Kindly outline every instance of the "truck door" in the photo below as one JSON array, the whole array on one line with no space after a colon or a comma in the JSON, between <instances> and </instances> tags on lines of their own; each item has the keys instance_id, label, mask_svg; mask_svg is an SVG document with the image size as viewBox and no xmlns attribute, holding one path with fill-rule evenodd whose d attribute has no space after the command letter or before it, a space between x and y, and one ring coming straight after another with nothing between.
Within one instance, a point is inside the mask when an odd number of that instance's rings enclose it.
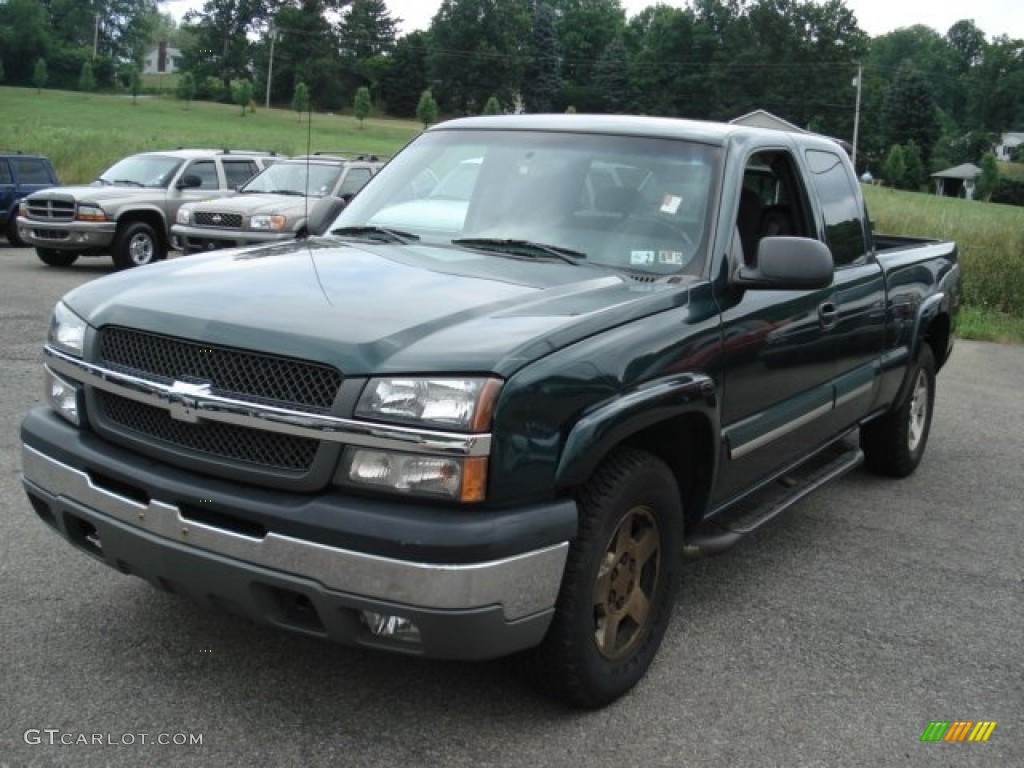
<instances>
[{"instance_id":1,"label":"truck door","mask_svg":"<svg viewBox=\"0 0 1024 768\"><path fill-rule=\"evenodd\" d=\"M885 341L885 285L882 270L869 248L866 215L849 165L838 152L810 149L805 152L810 182L819 204L822 234L832 253L835 265L837 320L834 332L837 344L836 407L833 417L837 431L850 426L872 409L880 381L880 360Z\"/></svg>"},{"instance_id":2,"label":"truck door","mask_svg":"<svg viewBox=\"0 0 1024 768\"><path fill-rule=\"evenodd\" d=\"M718 298L723 326L722 391L721 419L723 441L713 504L723 503L803 456L831 437L837 350L835 330L838 319L835 287L800 291L742 290L723 284ZM739 258L754 266L758 241L765 236L817 237L817 227L798 165L788 148L757 152L747 161L732 242L732 260Z\"/></svg>"}]
</instances>

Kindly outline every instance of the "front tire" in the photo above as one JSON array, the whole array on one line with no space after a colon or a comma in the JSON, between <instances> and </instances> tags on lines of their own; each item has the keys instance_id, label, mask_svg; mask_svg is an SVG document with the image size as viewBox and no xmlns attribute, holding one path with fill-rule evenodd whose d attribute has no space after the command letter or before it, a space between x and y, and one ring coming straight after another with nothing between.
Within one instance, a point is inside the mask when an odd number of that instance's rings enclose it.
<instances>
[{"instance_id":1,"label":"front tire","mask_svg":"<svg viewBox=\"0 0 1024 768\"><path fill-rule=\"evenodd\" d=\"M546 693L573 706L588 709L602 707L626 693L643 677L653 660L669 622L679 587L683 529L683 515L677 484L671 470L655 456L637 449L621 449L605 460L579 495L580 531L571 546L552 624L541 646L526 656L531 679Z\"/></svg>"},{"instance_id":2,"label":"front tire","mask_svg":"<svg viewBox=\"0 0 1024 768\"><path fill-rule=\"evenodd\" d=\"M24 247L26 244L24 240L19 236L17 226L16 216L12 215L7 224L5 230L5 234L9 244L13 247Z\"/></svg>"},{"instance_id":3,"label":"front tire","mask_svg":"<svg viewBox=\"0 0 1024 768\"><path fill-rule=\"evenodd\" d=\"M912 373L911 387L903 403L896 409L884 416L861 427L860 443L865 455L866 466L873 472L899 478L908 476L916 469L923 457L930 431L935 395L935 363L933 351L927 343L923 343Z\"/></svg>"},{"instance_id":4,"label":"front tire","mask_svg":"<svg viewBox=\"0 0 1024 768\"><path fill-rule=\"evenodd\" d=\"M150 264L166 257L166 251L162 242L152 227L145 222L137 221L127 225L116 234L112 255L116 269L126 269Z\"/></svg>"},{"instance_id":5,"label":"front tire","mask_svg":"<svg viewBox=\"0 0 1024 768\"><path fill-rule=\"evenodd\" d=\"M48 266L62 268L70 267L77 259L79 254L75 252L36 247L36 252L37 256L42 262Z\"/></svg>"}]
</instances>

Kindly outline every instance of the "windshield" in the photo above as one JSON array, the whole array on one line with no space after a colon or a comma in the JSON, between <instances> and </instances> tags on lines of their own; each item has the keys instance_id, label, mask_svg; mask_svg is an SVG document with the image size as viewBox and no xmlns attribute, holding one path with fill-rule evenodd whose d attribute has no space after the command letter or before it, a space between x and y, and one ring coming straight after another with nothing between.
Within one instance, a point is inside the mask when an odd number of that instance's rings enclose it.
<instances>
[{"instance_id":1,"label":"windshield","mask_svg":"<svg viewBox=\"0 0 1024 768\"><path fill-rule=\"evenodd\" d=\"M342 169L340 165L332 164L297 162L281 162L271 166L245 184L239 191L246 193L271 193L304 195L321 197L331 193L340 177Z\"/></svg>"},{"instance_id":2,"label":"windshield","mask_svg":"<svg viewBox=\"0 0 1024 768\"><path fill-rule=\"evenodd\" d=\"M183 161L179 158L159 155L135 155L121 160L102 173L96 180L103 184L118 184L141 187L163 188L167 187Z\"/></svg>"},{"instance_id":3,"label":"windshield","mask_svg":"<svg viewBox=\"0 0 1024 768\"><path fill-rule=\"evenodd\" d=\"M590 264L600 264L659 275L698 270L703 262L699 255L708 229L708 202L719 153L716 148L682 141L633 137L517 131L441 131L424 134L390 162L338 217L329 230L353 232L356 228L375 227L406 233L427 244L454 244L458 247L485 248L514 242L534 244L581 255Z\"/></svg>"}]
</instances>

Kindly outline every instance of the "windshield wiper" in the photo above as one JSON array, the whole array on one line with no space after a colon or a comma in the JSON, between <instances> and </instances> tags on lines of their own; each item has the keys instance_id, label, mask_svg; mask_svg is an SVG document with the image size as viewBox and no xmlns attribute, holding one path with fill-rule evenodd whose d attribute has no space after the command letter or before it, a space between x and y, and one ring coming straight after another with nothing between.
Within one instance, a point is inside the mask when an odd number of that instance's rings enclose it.
<instances>
[{"instance_id":1,"label":"windshield wiper","mask_svg":"<svg viewBox=\"0 0 1024 768\"><path fill-rule=\"evenodd\" d=\"M294 196L306 196L303 192L287 189L276 189L270 191L269 194L285 195Z\"/></svg>"},{"instance_id":2,"label":"windshield wiper","mask_svg":"<svg viewBox=\"0 0 1024 768\"><path fill-rule=\"evenodd\" d=\"M121 184L130 185L138 187L144 187L145 185L137 181L130 179L116 179L110 183L117 184Z\"/></svg>"},{"instance_id":3,"label":"windshield wiper","mask_svg":"<svg viewBox=\"0 0 1024 768\"><path fill-rule=\"evenodd\" d=\"M420 237L414 234L398 230L376 226L365 225L361 226L348 226L330 230L329 234L339 236L351 236L360 237L371 240L377 240L385 242L406 244L419 241Z\"/></svg>"},{"instance_id":4,"label":"windshield wiper","mask_svg":"<svg viewBox=\"0 0 1024 768\"><path fill-rule=\"evenodd\" d=\"M558 246L520 239L492 238L462 238L453 240L451 244L486 250L492 250L503 253L536 258L554 258L572 264L578 264L579 260L588 258L586 253Z\"/></svg>"}]
</instances>

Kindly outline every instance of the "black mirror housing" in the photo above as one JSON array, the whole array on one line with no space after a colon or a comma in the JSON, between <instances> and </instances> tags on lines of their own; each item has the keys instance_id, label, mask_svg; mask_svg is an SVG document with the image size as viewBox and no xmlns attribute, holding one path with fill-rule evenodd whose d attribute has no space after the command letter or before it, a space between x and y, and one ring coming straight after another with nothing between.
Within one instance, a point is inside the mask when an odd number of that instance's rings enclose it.
<instances>
[{"instance_id":1,"label":"black mirror housing","mask_svg":"<svg viewBox=\"0 0 1024 768\"><path fill-rule=\"evenodd\" d=\"M756 267L742 266L735 272L734 283L745 288L771 290L810 290L828 287L834 279L834 261L829 247L817 240L808 238L781 236L762 238L758 245Z\"/></svg>"}]
</instances>

